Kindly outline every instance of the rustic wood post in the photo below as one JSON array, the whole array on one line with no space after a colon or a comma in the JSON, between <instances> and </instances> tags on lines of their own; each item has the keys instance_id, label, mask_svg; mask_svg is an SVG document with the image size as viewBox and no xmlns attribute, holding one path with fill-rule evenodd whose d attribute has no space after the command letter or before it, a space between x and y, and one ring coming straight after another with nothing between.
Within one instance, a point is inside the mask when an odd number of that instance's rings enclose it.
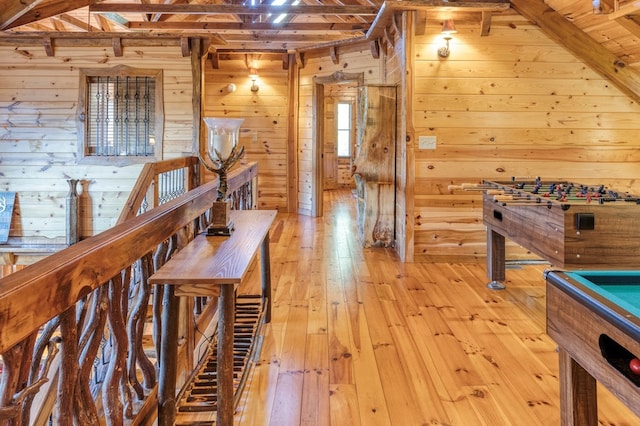
<instances>
[{"instance_id":1,"label":"rustic wood post","mask_svg":"<svg viewBox=\"0 0 640 426\"><path fill-rule=\"evenodd\" d=\"M359 88L359 106L357 147L352 169L356 183L358 197L357 218L359 232L365 248L381 242L386 247L393 245L395 236L395 180L396 90L396 86L370 85Z\"/></svg>"},{"instance_id":2,"label":"rustic wood post","mask_svg":"<svg viewBox=\"0 0 640 426\"><path fill-rule=\"evenodd\" d=\"M66 198L66 241L67 245L73 245L79 241L79 202L77 188L77 183L80 181L76 179L67 179L69 186L69 191Z\"/></svg>"}]
</instances>

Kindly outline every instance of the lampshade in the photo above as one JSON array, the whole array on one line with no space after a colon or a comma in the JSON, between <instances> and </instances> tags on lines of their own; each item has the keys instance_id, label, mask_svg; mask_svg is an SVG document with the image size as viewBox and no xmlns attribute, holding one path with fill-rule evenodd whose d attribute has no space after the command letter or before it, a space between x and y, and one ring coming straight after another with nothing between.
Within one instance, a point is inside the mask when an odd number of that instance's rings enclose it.
<instances>
[{"instance_id":1,"label":"lampshade","mask_svg":"<svg viewBox=\"0 0 640 426\"><path fill-rule=\"evenodd\" d=\"M256 69L255 68L251 68L250 70L249 77L253 80L257 79L258 78L258 74Z\"/></svg>"},{"instance_id":2,"label":"lampshade","mask_svg":"<svg viewBox=\"0 0 640 426\"><path fill-rule=\"evenodd\" d=\"M453 33L456 33L456 30L455 25L453 19L448 19L444 21L442 28L441 33L445 34L445 35Z\"/></svg>"}]
</instances>

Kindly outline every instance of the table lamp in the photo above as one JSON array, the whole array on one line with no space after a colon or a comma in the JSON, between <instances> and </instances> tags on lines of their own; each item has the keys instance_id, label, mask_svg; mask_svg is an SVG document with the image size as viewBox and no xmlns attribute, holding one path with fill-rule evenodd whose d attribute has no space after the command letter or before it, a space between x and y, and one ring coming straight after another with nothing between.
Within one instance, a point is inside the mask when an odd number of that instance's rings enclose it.
<instances>
[{"instance_id":1,"label":"table lamp","mask_svg":"<svg viewBox=\"0 0 640 426\"><path fill-rule=\"evenodd\" d=\"M208 129L207 153L210 161L205 161L198 152L200 160L208 170L217 174L219 178L217 197L212 206L212 219L211 224L207 230L207 236L229 236L233 232L234 226L230 218L231 201L228 197L227 172L244 154L244 147L238 148L239 128L245 119L206 117L204 120Z\"/></svg>"}]
</instances>

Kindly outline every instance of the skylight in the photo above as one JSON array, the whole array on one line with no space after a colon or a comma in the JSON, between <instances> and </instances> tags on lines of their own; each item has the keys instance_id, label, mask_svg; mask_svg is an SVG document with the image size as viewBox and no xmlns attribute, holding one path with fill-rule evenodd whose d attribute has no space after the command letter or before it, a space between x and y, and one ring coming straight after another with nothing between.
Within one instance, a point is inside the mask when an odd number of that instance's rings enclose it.
<instances>
[{"instance_id":1,"label":"skylight","mask_svg":"<svg viewBox=\"0 0 640 426\"><path fill-rule=\"evenodd\" d=\"M287 15L288 14L280 14L277 18L273 20L273 24L274 23L276 24L281 22Z\"/></svg>"}]
</instances>

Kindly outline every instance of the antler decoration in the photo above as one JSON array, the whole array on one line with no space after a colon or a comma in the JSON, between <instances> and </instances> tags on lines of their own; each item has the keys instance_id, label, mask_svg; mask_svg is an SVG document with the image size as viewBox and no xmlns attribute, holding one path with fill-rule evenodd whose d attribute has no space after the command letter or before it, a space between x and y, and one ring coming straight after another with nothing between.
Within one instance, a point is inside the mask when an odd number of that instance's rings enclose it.
<instances>
[{"instance_id":1,"label":"antler decoration","mask_svg":"<svg viewBox=\"0 0 640 426\"><path fill-rule=\"evenodd\" d=\"M227 171L244 155L244 146L240 146L239 150L237 145L233 147L233 148L228 158L220 161L221 154L218 150L214 150L217 158L213 159L209 162L204 159L198 151L198 157L207 170L218 174L219 178L218 193L216 201L222 201L226 198L226 194L228 189L227 182Z\"/></svg>"}]
</instances>

